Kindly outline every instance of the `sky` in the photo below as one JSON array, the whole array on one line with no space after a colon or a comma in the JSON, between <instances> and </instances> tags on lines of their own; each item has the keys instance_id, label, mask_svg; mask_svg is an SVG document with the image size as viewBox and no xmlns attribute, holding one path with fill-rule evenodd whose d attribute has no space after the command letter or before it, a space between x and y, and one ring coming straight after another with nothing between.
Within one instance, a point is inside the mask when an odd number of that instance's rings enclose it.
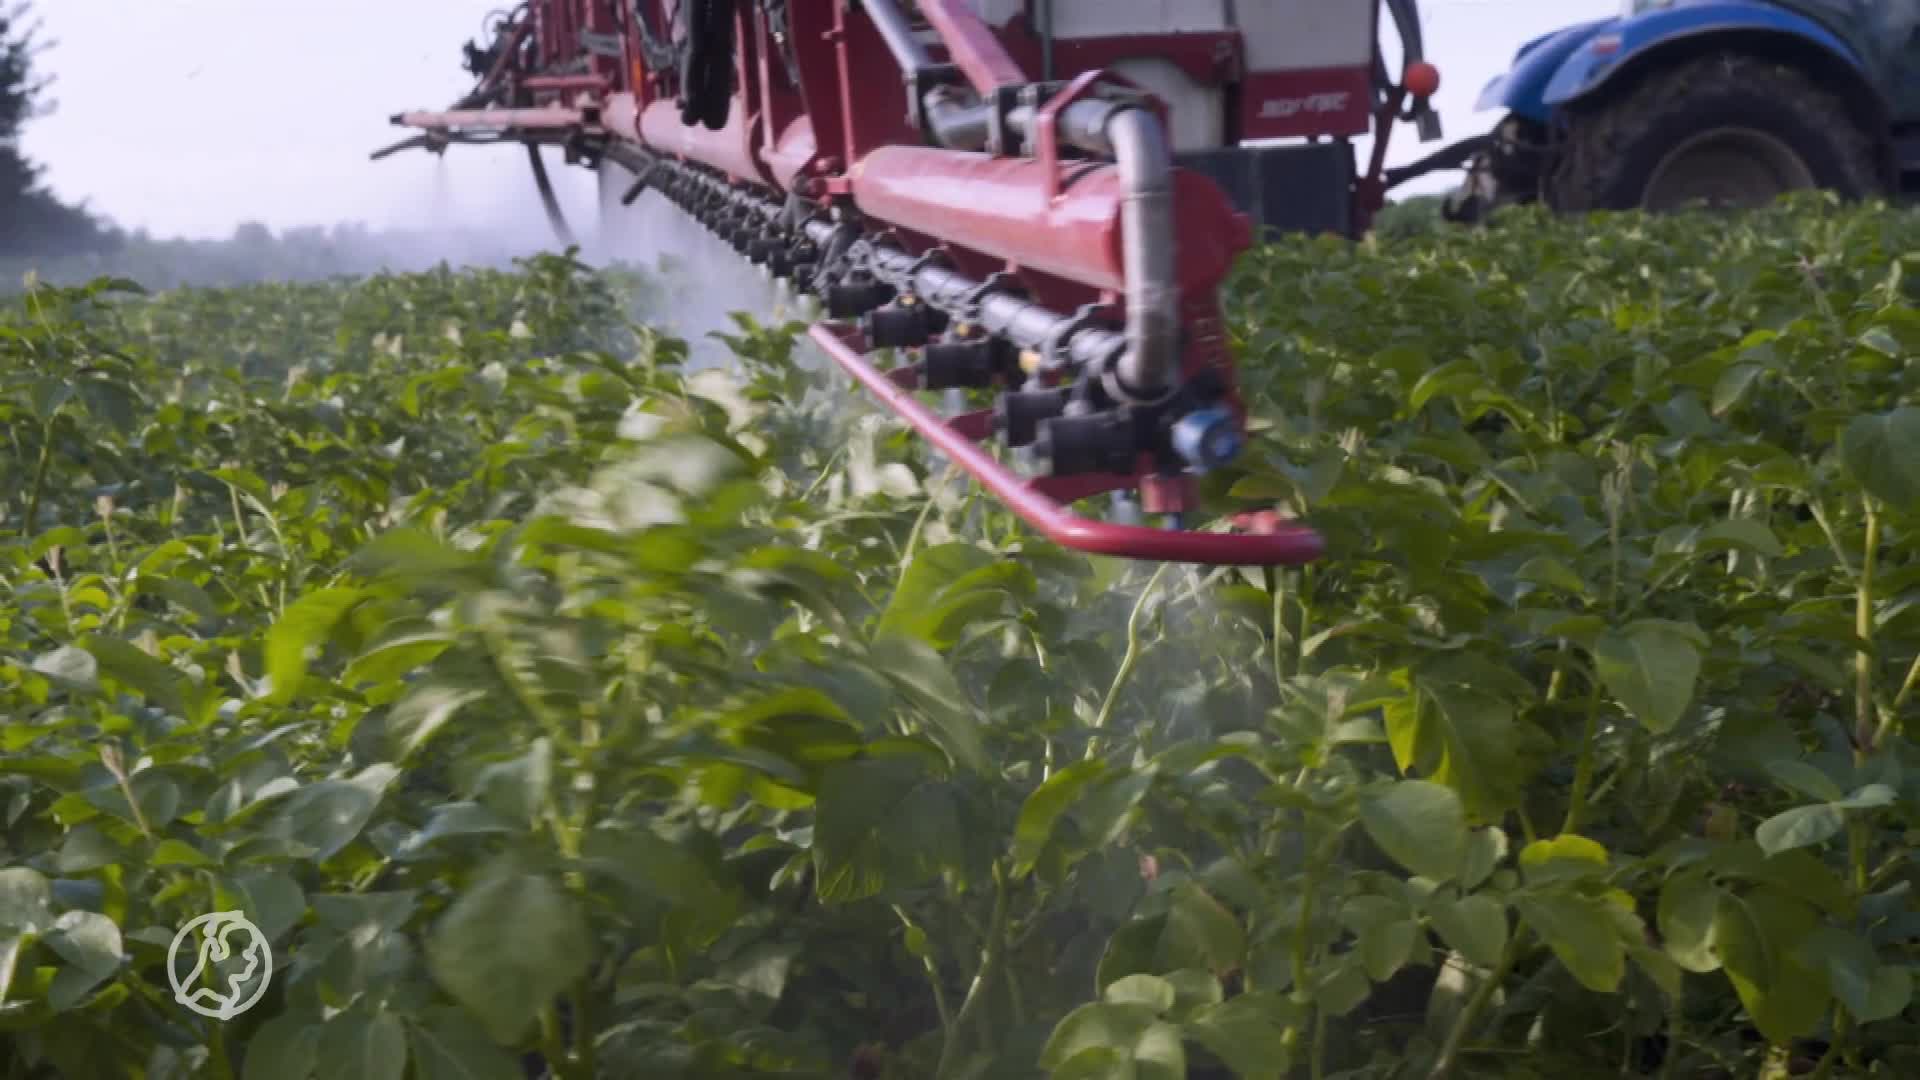
<instances>
[{"instance_id":1,"label":"sky","mask_svg":"<svg viewBox=\"0 0 1920 1080\"><path fill-rule=\"evenodd\" d=\"M416 152L370 163L368 153L402 135L386 118L405 109L443 106L470 87L459 48L505 0L32 0L49 48L39 57L40 72L53 77L51 114L30 123L21 142L55 192L127 226L165 236L221 238L245 221L275 228L357 222L373 227L465 227L540 215L523 152L507 147L452 150L444 160ZM1428 57L1440 67L1444 82L1435 102L1450 141L1489 129L1498 116L1472 110L1483 84L1504 69L1521 43L1560 26L1617 12L1620 0L1421 0ZM594 180L585 170L564 169L556 177L572 217L592 213ZM1404 164L1445 144L1420 145L1410 124L1399 128L1387 162ZM1404 194L1447 189L1458 174L1441 174L1399 189Z\"/></svg>"}]
</instances>

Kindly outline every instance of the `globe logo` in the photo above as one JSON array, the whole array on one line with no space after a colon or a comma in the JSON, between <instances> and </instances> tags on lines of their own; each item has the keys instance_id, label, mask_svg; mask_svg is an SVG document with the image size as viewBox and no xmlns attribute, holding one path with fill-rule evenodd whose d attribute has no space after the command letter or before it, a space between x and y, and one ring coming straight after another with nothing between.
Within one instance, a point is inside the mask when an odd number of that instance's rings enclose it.
<instances>
[{"instance_id":1,"label":"globe logo","mask_svg":"<svg viewBox=\"0 0 1920 1080\"><path fill-rule=\"evenodd\" d=\"M173 938L168 951L168 975L177 1002L200 1015L227 1021L256 1005L269 985L272 968L272 955L265 935L240 910L205 914L186 923ZM200 932L192 964L183 975L180 955L184 944L195 939L196 931Z\"/></svg>"}]
</instances>

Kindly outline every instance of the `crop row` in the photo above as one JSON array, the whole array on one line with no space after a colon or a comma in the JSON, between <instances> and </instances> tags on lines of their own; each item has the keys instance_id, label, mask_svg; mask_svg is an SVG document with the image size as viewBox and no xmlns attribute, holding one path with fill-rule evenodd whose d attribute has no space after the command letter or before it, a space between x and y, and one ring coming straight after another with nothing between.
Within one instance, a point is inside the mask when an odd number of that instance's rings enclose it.
<instances>
[{"instance_id":1,"label":"crop row","mask_svg":"<svg viewBox=\"0 0 1920 1080\"><path fill-rule=\"evenodd\" d=\"M1328 559L1283 573L1123 564L1051 550L797 353L796 328L739 319L733 371L689 371L685 345L626 319L623 277L544 256L519 269L126 296L118 283L29 291L0 325L0 1055L19 1076L272 1077L1063 1077L1748 1076L1762 1070L1898 1076L1920 1070L1911 1015L1920 767L1907 729L1920 714L1920 323L1905 270L1920 229L1908 214L1807 202L1741 218L1505 218L1493 228L1382 242L1287 241L1250 254L1232 284L1229 313L1257 435L1239 466L1208 481L1217 509L1279 504L1328 534ZM173 1001L166 948L189 918L238 909L263 928L278 967L259 1005L227 1021L197 1017Z\"/></svg>"}]
</instances>

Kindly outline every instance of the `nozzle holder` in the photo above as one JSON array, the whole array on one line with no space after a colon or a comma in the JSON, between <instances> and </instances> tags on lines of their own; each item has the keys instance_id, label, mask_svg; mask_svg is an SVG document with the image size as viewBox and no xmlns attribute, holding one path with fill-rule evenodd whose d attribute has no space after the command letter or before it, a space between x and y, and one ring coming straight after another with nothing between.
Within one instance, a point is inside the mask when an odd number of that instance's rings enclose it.
<instances>
[{"instance_id":1,"label":"nozzle holder","mask_svg":"<svg viewBox=\"0 0 1920 1080\"><path fill-rule=\"evenodd\" d=\"M975 336L956 340L952 338L928 345L923 353L921 367L923 386L929 390L966 389L986 389L994 385L997 379L1017 369L1018 359L1017 349L1005 339L983 336Z\"/></svg>"},{"instance_id":2,"label":"nozzle holder","mask_svg":"<svg viewBox=\"0 0 1920 1080\"><path fill-rule=\"evenodd\" d=\"M894 288L886 283L858 276L854 276L827 288L825 298L828 317L835 320L858 319L892 300L895 294Z\"/></svg>"},{"instance_id":3,"label":"nozzle holder","mask_svg":"<svg viewBox=\"0 0 1920 1080\"><path fill-rule=\"evenodd\" d=\"M870 311L861 320L862 331L871 346L878 348L917 348L927 345L937 333L945 329L949 319L943 312L903 294L895 302Z\"/></svg>"},{"instance_id":4,"label":"nozzle holder","mask_svg":"<svg viewBox=\"0 0 1920 1080\"><path fill-rule=\"evenodd\" d=\"M1037 439L1040 424L1063 414L1069 400L1069 389L1064 388L1012 391L1001 395L994 404L994 424L1007 446L1017 448L1029 446Z\"/></svg>"},{"instance_id":5,"label":"nozzle holder","mask_svg":"<svg viewBox=\"0 0 1920 1080\"><path fill-rule=\"evenodd\" d=\"M1137 427L1130 415L1122 410L1109 410L1077 416L1060 416L1040 422L1033 446L1035 455L1051 476L1070 476L1104 472L1133 473L1140 452Z\"/></svg>"}]
</instances>

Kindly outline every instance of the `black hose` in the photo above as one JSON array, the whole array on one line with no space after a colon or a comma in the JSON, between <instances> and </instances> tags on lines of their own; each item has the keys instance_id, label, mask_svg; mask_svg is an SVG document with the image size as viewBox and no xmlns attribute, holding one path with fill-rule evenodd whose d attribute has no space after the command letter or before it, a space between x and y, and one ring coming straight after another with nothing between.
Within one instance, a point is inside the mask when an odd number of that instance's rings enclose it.
<instances>
[{"instance_id":1,"label":"black hose","mask_svg":"<svg viewBox=\"0 0 1920 1080\"><path fill-rule=\"evenodd\" d=\"M732 93L736 0L689 0L685 49L681 61L681 120L689 126L698 124L716 132L725 127L730 113Z\"/></svg>"},{"instance_id":2,"label":"black hose","mask_svg":"<svg viewBox=\"0 0 1920 1080\"><path fill-rule=\"evenodd\" d=\"M569 249L578 245L565 219L543 159L540 146L533 143L527 143L527 150L537 189L550 224L561 244Z\"/></svg>"}]
</instances>

